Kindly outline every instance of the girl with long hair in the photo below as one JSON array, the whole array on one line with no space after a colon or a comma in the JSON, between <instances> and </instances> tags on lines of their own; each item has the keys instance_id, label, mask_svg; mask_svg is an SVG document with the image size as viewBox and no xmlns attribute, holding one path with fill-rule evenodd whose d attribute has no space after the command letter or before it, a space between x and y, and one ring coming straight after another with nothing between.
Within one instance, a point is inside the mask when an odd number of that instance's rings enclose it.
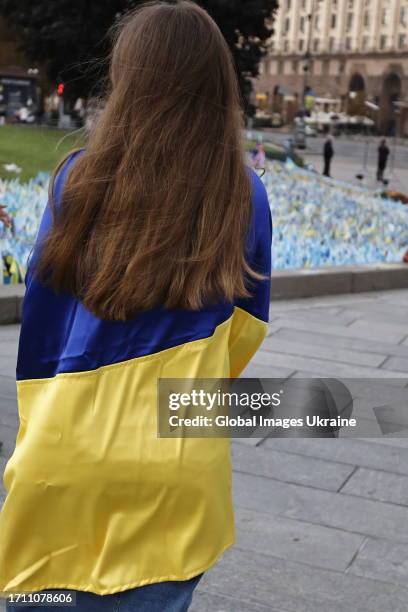
<instances>
[{"instance_id":1,"label":"girl with long hair","mask_svg":"<svg viewBox=\"0 0 408 612\"><path fill-rule=\"evenodd\" d=\"M241 111L235 73L229 49L216 24L202 8L189 1L149 3L126 16L116 31L110 67L110 92L85 149L73 152L57 168L27 275L17 367L17 383L20 424L15 449L3 475L7 496L0 517L0 590L4 593L75 590L78 610L123 610L178 612L187 610L199 579L234 542L229 439L221 438L159 438L157 432L157 383L160 378L237 378L265 337L268 318L271 259L271 218L266 192L258 176L246 166L241 138Z\"/></svg>"}]
</instances>

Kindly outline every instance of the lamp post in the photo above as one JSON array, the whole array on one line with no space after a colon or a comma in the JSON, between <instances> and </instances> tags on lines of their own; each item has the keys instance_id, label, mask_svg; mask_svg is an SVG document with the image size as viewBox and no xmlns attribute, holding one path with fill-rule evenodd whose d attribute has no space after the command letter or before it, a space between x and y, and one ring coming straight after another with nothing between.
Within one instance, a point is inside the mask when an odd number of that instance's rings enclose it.
<instances>
[{"instance_id":1,"label":"lamp post","mask_svg":"<svg viewBox=\"0 0 408 612\"><path fill-rule=\"evenodd\" d=\"M369 129L367 125L366 138L365 156L364 159L364 171L366 171L367 170L368 158L370 139L369 138ZM364 101L364 105L372 111L377 112L380 110L379 106L374 103L369 101Z\"/></svg>"},{"instance_id":2,"label":"lamp post","mask_svg":"<svg viewBox=\"0 0 408 612\"><path fill-rule=\"evenodd\" d=\"M304 57L305 62L303 67L304 75L303 81L302 106L305 111L305 94L308 87L308 73L310 69L310 63L312 42L312 38L314 27L314 20L317 6L322 0L311 0L311 6L310 11L307 16L308 26L306 49Z\"/></svg>"},{"instance_id":3,"label":"lamp post","mask_svg":"<svg viewBox=\"0 0 408 612\"><path fill-rule=\"evenodd\" d=\"M390 174L393 175L394 171L395 161L396 155L397 141L399 124L399 120L401 113L401 106L397 101L393 101L392 105L394 117L394 133L393 144L391 152L390 167Z\"/></svg>"},{"instance_id":4,"label":"lamp post","mask_svg":"<svg viewBox=\"0 0 408 612\"><path fill-rule=\"evenodd\" d=\"M369 135L369 129L366 125L366 136L364 152L363 173L357 174L356 179L363 180L368 170L368 159L370 142ZM376 104L370 101L365 100L364 105L372 111L377 112L380 110L380 107Z\"/></svg>"},{"instance_id":5,"label":"lamp post","mask_svg":"<svg viewBox=\"0 0 408 612\"><path fill-rule=\"evenodd\" d=\"M393 148L391 158L391 162L390 167L391 171L391 175L393 175L396 155L397 140L398 134L401 129L402 122L401 119L403 116L403 109L408 109L408 101L394 101L393 106L395 118L395 130Z\"/></svg>"}]
</instances>

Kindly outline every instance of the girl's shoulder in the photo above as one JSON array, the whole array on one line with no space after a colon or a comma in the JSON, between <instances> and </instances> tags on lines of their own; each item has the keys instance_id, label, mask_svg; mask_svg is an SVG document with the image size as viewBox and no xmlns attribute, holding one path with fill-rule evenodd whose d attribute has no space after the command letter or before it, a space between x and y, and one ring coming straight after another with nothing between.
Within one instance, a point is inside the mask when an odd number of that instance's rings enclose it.
<instances>
[{"instance_id":1,"label":"girl's shoulder","mask_svg":"<svg viewBox=\"0 0 408 612\"><path fill-rule=\"evenodd\" d=\"M250 168L251 183L252 191L252 203L254 218L254 223L256 227L262 227L265 223L269 225L269 221L271 214L267 190L262 180L254 169Z\"/></svg>"},{"instance_id":2,"label":"girl's shoulder","mask_svg":"<svg viewBox=\"0 0 408 612\"><path fill-rule=\"evenodd\" d=\"M80 148L69 153L65 159L61 163L55 175L55 178L53 186L53 192L55 200L58 202L61 196L64 183L68 172L78 158L85 152L85 148Z\"/></svg>"}]
</instances>

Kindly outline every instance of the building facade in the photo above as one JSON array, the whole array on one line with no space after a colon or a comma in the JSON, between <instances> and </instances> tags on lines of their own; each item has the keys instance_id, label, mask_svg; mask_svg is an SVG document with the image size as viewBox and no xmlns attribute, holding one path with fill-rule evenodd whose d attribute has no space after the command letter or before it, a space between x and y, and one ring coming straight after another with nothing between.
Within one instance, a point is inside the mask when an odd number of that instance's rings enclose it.
<instances>
[{"instance_id":1,"label":"building facade","mask_svg":"<svg viewBox=\"0 0 408 612\"><path fill-rule=\"evenodd\" d=\"M274 32L270 41L269 50L260 67L260 74L255 84L255 92L259 107L272 108L278 94L291 98L298 105L302 103L305 91L312 90L314 95L337 103L342 110L351 114L371 112L380 130L386 134L394 126L400 131L407 132L408 126L406 119L408 104L408 0L282 0L273 24ZM378 110L365 106L364 101L369 101L378 106Z\"/></svg>"}]
</instances>

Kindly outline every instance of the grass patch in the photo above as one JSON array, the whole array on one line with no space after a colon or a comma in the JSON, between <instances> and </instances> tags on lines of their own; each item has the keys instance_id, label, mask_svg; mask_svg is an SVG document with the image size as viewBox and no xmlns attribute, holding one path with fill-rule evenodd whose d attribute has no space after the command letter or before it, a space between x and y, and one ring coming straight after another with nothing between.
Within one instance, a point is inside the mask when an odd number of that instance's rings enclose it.
<instances>
[{"instance_id":1,"label":"grass patch","mask_svg":"<svg viewBox=\"0 0 408 612\"><path fill-rule=\"evenodd\" d=\"M37 175L41 171L52 172L56 165L70 150L83 146L85 136L79 131L74 132L39 126L22 126L6 125L0 127L0 179L7 179L19 178L22 183ZM20 173L6 171L2 164L13 164L23 168Z\"/></svg>"},{"instance_id":2,"label":"grass patch","mask_svg":"<svg viewBox=\"0 0 408 612\"><path fill-rule=\"evenodd\" d=\"M0 127L0 179L6 179L19 178L21 182L25 182L29 179L36 176L39 171L52 172L58 163L70 150L83 146L85 141L84 133L80 131L69 131L37 126L20 126L6 125ZM283 148L269 143L264 143L267 159L286 161L287 153ZM20 173L6 171L2 164L13 164L23 168ZM256 141L246 141L245 146L248 151L253 150L256 145ZM295 153L293 159L299 166L303 166L303 159Z\"/></svg>"}]
</instances>

